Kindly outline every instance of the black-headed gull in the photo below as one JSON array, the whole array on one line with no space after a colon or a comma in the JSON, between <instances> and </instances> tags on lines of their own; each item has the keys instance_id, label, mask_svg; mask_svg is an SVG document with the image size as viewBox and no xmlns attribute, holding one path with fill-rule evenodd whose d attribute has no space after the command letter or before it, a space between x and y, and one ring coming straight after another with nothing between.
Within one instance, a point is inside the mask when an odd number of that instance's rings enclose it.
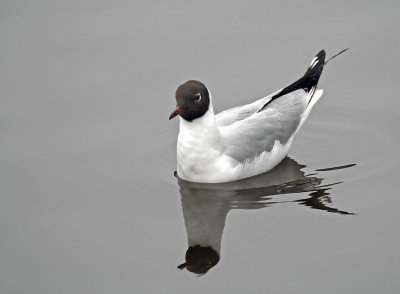
<instances>
[{"instance_id":1,"label":"black-headed gull","mask_svg":"<svg viewBox=\"0 0 400 294\"><path fill-rule=\"evenodd\" d=\"M291 146L294 137L307 118L314 105L322 95L323 91L315 89L324 66L329 60L325 63L325 51L321 50L313 59L304 76L292 84L286 87L250 104L230 109L214 115L211 94L205 85L199 81L191 80L179 86L176 92L177 108L171 113L170 120L180 114L180 130L177 145L177 172L179 177L188 181L206 183L213 183L228 182L257 175L270 170L285 158ZM347 49L333 56L335 57Z\"/></svg>"}]
</instances>

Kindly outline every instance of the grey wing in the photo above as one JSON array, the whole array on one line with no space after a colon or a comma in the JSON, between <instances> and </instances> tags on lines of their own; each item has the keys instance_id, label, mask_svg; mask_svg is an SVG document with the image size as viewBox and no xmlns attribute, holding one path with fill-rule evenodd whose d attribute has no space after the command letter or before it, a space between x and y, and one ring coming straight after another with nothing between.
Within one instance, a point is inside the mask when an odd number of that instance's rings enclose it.
<instances>
[{"instance_id":1,"label":"grey wing","mask_svg":"<svg viewBox=\"0 0 400 294\"><path fill-rule=\"evenodd\" d=\"M273 95L280 92L280 90L273 93L250 104L229 109L217 114L216 117L216 121L218 125L223 127L228 126L238 121L245 119L254 114L258 111L266 104L270 101Z\"/></svg>"},{"instance_id":2,"label":"grey wing","mask_svg":"<svg viewBox=\"0 0 400 294\"><path fill-rule=\"evenodd\" d=\"M308 93L300 89L283 96L271 102L259 112L255 112L246 118L241 120L237 120L229 125L220 128L225 140L227 148L224 153L240 162L242 162L249 158L253 158L265 151L269 151L273 148L275 141L279 141L281 144L285 144L295 133L301 121L302 115L307 108L308 100Z\"/></svg>"}]
</instances>

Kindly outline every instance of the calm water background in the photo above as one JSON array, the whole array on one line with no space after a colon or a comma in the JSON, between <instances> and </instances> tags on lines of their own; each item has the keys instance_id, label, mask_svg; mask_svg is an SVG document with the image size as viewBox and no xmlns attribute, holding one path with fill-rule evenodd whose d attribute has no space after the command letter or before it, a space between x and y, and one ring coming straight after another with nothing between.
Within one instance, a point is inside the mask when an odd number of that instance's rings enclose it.
<instances>
[{"instance_id":1,"label":"calm water background","mask_svg":"<svg viewBox=\"0 0 400 294\"><path fill-rule=\"evenodd\" d=\"M0 293L348 293L398 293L400 289L400 199L397 187L399 178L399 91L400 1L394 1L224 1L142 1L0 1L1 68L0 89L1 112L0 189ZM352 48L325 67L319 86L326 91L296 138L290 153L307 174L321 168L356 163L352 168L318 173L324 184L345 181L329 190L332 206L358 215L343 215L310 209L293 201L257 210L235 210L228 213L222 238L221 261L206 276L199 277L176 268L184 259L187 242L178 183L174 177L178 120L167 121L175 106L174 93L177 86L189 79L196 79L205 83L212 93L216 112L253 101L289 84L302 75L317 52L325 48L328 57L347 47ZM308 198L308 192L298 195L274 196L275 201Z\"/></svg>"}]
</instances>

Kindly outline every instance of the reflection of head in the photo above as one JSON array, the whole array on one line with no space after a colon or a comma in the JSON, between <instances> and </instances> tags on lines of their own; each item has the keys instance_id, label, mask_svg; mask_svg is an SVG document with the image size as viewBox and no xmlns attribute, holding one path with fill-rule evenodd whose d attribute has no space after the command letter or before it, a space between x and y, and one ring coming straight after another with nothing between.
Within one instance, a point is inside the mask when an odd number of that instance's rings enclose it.
<instances>
[{"instance_id":1,"label":"reflection of head","mask_svg":"<svg viewBox=\"0 0 400 294\"><path fill-rule=\"evenodd\" d=\"M202 247L199 245L189 247L187 251L185 256L186 262L178 266L178 269L182 269L186 268L189 271L198 274L205 274L213 267L218 263L220 258L217 252L210 247Z\"/></svg>"}]
</instances>

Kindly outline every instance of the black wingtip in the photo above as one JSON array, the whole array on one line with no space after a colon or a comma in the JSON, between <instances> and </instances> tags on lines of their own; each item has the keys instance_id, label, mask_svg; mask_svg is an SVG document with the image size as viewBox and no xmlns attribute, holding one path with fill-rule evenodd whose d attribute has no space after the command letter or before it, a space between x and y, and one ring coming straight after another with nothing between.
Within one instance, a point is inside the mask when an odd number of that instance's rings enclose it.
<instances>
[{"instance_id":1,"label":"black wingtip","mask_svg":"<svg viewBox=\"0 0 400 294\"><path fill-rule=\"evenodd\" d=\"M313 72L317 72L319 68L321 71L319 74L319 76L322 72L322 70L321 66L323 67L325 64L325 60L326 54L325 50L321 50L312 60L310 65L307 70L304 76L310 75L312 71Z\"/></svg>"},{"instance_id":2,"label":"black wingtip","mask_svg":"<svg viewBox=\"0 0 400 294\"><path fill-rule=\"evenodd\" d=\"M322 50L312 59L311 63L303 77L298 80L285 88L271 99L272 100L298 89L303 89L307 92L311 91L312 88L316 88L317 84L322 73L323 68L325 64L325 58L326 54L324 50Z\"/></svg>"},{"instance_id":3,"label":"black wingtip","mask_svg":"<svg viewBox=\"0 0 400 294\"><path fill-rule=\"evenodd\" d=\"M278 93L271 97L271 99L262 107L257 111L259 112L263 110L267 105L276 99L284 95L294 91L298 89L303 89L309 93L310 91L314 92L318 83L320 77L322 73L323 68L325 64L325 58L326 54L325 50L321 50L313 59L304 76L295 82L284 88Z\"/></svg>"},{"instance_id":4,"label":"black wingtip","mask_svg":"<svg viewBox=\"0 0 400 294\"><path fill-rule=\"evenodd\" d=\"M262 111L266 106L276 99L286 94L301 88L308 92L308 93L312 92L312 95L309 101L309 104L316 88L323 69L326 64L335 57L351 48L347 48L335 55L325 62L326 53L325 50L321 50L313 59L310 65L305 73L303 77L298 80L290 85L284 88L279 92L273 96L272 96L270 100L258 110L258 112Z\"/></svg>"}]
</instances>

